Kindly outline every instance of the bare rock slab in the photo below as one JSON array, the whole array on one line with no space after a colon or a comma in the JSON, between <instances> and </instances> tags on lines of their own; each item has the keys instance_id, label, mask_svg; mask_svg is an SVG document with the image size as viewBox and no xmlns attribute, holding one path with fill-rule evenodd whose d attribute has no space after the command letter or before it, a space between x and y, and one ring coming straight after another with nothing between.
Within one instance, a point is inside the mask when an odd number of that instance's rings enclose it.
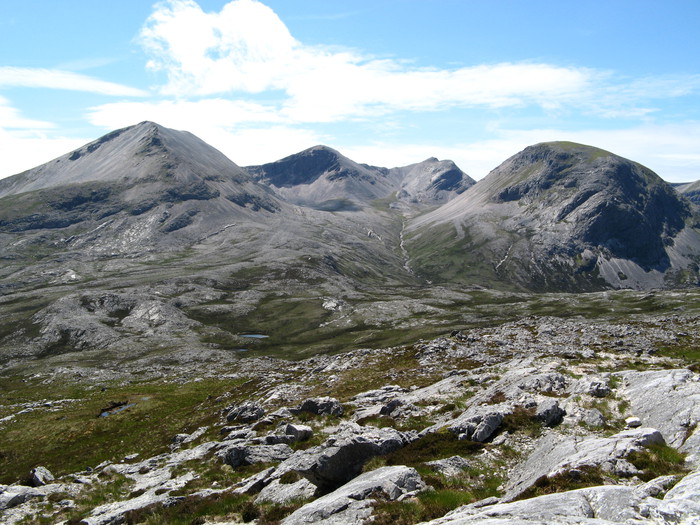
<instances>
[{"instance_id":1,"label":"bare rock slab","mask_svg":"<svg viewBox=\"0 0 700 525\"><path fill-rule=\"evenodd\" d=\"M390 466L371 471L363 474L329 494L318 499L302 507L282 521L282 525L300 525L304 524L329 525L341 525L353 524L360 525L369 521L371 517L373 500L370 495L380 493L389 500L395 500L414 494L426 488L419 474L415 469L404 466Z\"/></svg>"}]
</instances>

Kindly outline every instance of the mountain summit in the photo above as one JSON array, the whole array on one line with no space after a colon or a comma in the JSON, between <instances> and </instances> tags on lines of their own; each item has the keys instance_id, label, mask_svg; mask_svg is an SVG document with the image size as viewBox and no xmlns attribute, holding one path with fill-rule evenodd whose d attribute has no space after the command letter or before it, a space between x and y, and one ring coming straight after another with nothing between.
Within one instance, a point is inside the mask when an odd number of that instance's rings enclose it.
<instances>
[{"instance_id":1,"label":"mountain summit","mask_svg":"<svg viewBox=\"0 0 700 525\"><path fill-rule=\"evenodd\" d=\"M451 161L432 158L420 163L390 169L356 163L328 146L316 146L272 163L246 168L257 181L271 185L277 192L293 202L321 209L336 211L357 209L376 199L385 199L396 193L396 199L416 204L433 205L446 202L475 183L472 179Z\"/></svg>"},{"instance_id":2,"label":"mountain summit","mask_svg":"<svg viewBox=\"0 0 700 525\"><path fill-rule=\"evenodd\" d=\"M415 247L427 273L439 273L440 257L430 256L437 263L432 263L423 251L420 238L431 239L439 232L441 240L440 249L454 254L462 250L465 256L457 268L452 265L443 272L447 276L466 278L480 274L489 279L515 281L527 287L544 288L618 286L648 287L663 286L665 281L679 276L697 258L700 238L693 225L691 204L655 174L641 165L600 149L567 142L550 142L529 147L506 161L462 195L434 212L416 219L409 228L415 235Z\"/></svg>"},{"instance_id":3,"label":"mountain summit","mask_svg":"<svg viewBox=\"0 0 700 525\"><path fill-rule=\"evenodd\" d=\"M41 239L56 234L72 240L64 248L84 246L89 252L119 254L155 251L169 247L179 249L222 228L236 219L261 210L274 214L283 205L269 189L254 182L246 172L218 151L190 133L168 129L151 122L143 122L137 125L114 131L74 151L38 167L0 181L0 197L3 203L0 213L0 232L22 232Z\"/></svg>"}]
</instances>

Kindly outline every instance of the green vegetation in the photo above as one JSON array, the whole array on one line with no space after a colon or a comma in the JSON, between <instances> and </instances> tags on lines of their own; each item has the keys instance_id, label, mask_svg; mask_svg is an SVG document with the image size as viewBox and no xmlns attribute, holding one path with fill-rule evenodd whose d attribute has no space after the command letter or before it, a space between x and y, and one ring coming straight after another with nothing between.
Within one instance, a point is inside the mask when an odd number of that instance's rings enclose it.
<instances>
[{"instance_id":1,"label":"green vegetation","mask_svg":"<svg viewBox=\"0 0 700 525\"><path fill-rule=\"evenodd\" d=\"M411 265L420 277L434 283L442 283L446 282L468 284L478 283L483 286L488 286L497 290L503 287L489 258L474 255L481 246L477 240L470 238L466 232L459 242L454 241L460 238L453 224L449 223L435 226L427 233L407 237L406 248L410 257ZM440 257L435 256L436 252L440 252Z\"/></svg>"},{"instance_id":2,"label":"green vegetation","mask_svg":"<svg viewBox=\"0 0 700 525\"><path fill-rule=\"evenodd\" d=\"M506 415L503 420L501 427L501 431L506 431L511 433L520 432L531 438L538 438L542 433L542 423L535 418L535 408L525 408L521 406L516 406L512 413Z\"/></svg>"},{"instance_id":3,"label":"green vegetation","mask_svg":"<svg viewBox=\"0 0 700 525\"><path fill-rule=\"evenodd\" d=\"M685 454L682 453L664 443L657 443L648 446L638 452L633 452L627 459L642 472L639 476L643 481L648 481L659 476L680 474L684 475L689 472L685 462Z\"/></svg>"},{"instance_id":4,"label":"green vegetation","mask_svg":"<svg viewBox=\"0 0 700 525\"><path fill-rule=\"evenodd\" d=\"M56 411L38 409L18 416L0 434L0 483L10 483L22 479L39 463L58 475L81 471L107 461L118 461L128 454L138 453L142 456L150 456L167 451L173 436L178 433L191 432L202 426L215 424L221 408L238 399L245 399L254 386L241 379L231 380L206 379L201 381L181 384L158 381L120 385L109 385L105 391L87 390L77 385L55 386L54 395L59 394L77 401L61 405ZM4 383L0 389L1 404L33 397L31 391L38 385L26 382L19 391ZM99 417L101 412L113 402L127 401L134 406L106 417ZM217 397L229 391L230 397L218 401Z\"/></svg>"},{"instance_id":5,"label":"green vegetation","mask_svg":"<svg viewBox=\"0 0 700 525\"><path fill-rule=\"evenodd\" d=\"M355 395L365 391L375 389L390 384L396 384L403 387L426 386L436 381L440 377L432 373L421 372L419 363L415 356L415 352L412 347L398 347L382 353L374 355L367 359L362 367L354 367L337 374L338 380L331 386L319 385L311 391L311 395L332 395L342 401L347 401Z\"/></svg>"},{"instance_id":6,"label":"green vegetation","mask_svg":"<svg viewBox=\"0 0 700 525\"><path fill-rule=\"evenodd\" d=\"M544 476L540 477L535 483L516 498L518 500L527 499L548 494L563 492L588 487L603 485L610 482L612 478L610 473L605 472L599 466L582 466L582 467L565 472L552 477Z\"/></svg>"},{"instance_id":7,"label":"green vegetation","mask_svg":"<svg viewBox=\"0 0 700 525\"><path fill-rule=\"evenodd\" d=\"M498 489L504 478L494 469L494 465L485 465L476 457L478 452L489 446L482 443L458 440L454 434L445 431L429 434L407 446L386 456L372 459L365 467L365 472L386 465L405 465L415 467L423 479L432 489L419 494L415 500L404 502L380 502L375 506L374 523L411 525L420 522L437 518L458 507L488 497L498 495ZM470 464L462 473L455 476L447 476L437 473L425 464L428 461L450 457L456 455L467 458ZM501 464L497 463L496 468Z\"/></svg>"},{"instance_id":8,"label":"green vegetation","mask_svg":"<svg viewBox=\"0 0 700 525\"><path fill-rule=\"evenodd\" d=\"M202 524L206 522L208 518L234 519L247 523L255 521L256 525L276 525L282 519L290 514L305 502L301 501L286 505L277 505L273 504L261 505L254 504L251 497L247 495L236 495L228 493L222 493L204 497L188 496L172 504L167 505L159 504L126 513L124 524L129 525L185 525Z\"/></svg>"}]
</instances>

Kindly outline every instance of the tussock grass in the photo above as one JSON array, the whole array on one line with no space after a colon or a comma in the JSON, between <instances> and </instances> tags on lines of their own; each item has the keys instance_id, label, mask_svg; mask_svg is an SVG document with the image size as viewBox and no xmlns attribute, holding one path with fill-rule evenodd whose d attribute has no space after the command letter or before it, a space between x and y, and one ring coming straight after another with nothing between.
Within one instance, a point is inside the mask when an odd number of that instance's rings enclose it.
<instances>
[{"instance_id":1,"label":"tussock grass","mask_svg":"<svg viewBox=\"0 0 700 525\"><path fill-rule=\"evenodd\" d=\"M189 433L200 427L214 424L222 407L238 398L246 398L254 385L249 383L244 385L244 379L227 380L207 379L202 381L179 384L160 381L113 386L104 391L86 390L76 386L66 388L61 393L80 400L63 406L56 411L38 410L18 416L4 428L0 435L0 483L11 483L22 479L33 468L40 464L48 468L55 475L78 472L106 461L120 461L126 454L139 453L143 458L168 451L173 436L178 433ZM136 403L131 407L107 417L99 417L101 410L115 400ZM231 392L229 399L216 400L219 395ZM58 384L56 390L63 390Z\"/></svg>"}]
</instances>

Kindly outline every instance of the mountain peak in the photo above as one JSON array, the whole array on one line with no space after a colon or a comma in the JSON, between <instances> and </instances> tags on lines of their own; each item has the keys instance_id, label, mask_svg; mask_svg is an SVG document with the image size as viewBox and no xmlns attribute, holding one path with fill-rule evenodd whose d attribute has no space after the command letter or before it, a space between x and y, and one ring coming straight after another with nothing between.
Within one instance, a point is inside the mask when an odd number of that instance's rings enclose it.
<instances>
[{"instance_id":1,"label":"mountain peak","mask_svg":"<svg viewBox=\"0 0 700 525\"><path fill-rule=\"evenodd\" d=\"M237 180L249 179L246 173L217 150L190 133L170 129L150 121L145 121L138 124L112 131L89 143L49 162L25 172L0 181L0 197L8 195L71 184L79 184L87 182L114 183L129 181L150 180L166 174L189 180L193 178L226 175Z\"/></svg>"}]
</instances>

